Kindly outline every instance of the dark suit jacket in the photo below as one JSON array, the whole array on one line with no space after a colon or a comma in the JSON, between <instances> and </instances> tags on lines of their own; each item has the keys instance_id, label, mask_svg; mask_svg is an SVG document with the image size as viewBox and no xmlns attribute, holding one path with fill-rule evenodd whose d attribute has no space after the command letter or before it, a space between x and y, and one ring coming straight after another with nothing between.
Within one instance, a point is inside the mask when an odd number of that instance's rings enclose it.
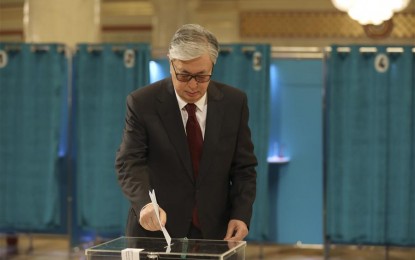
<instances>
[{"instance_id":1,"label":"dark suit jacket","mask_svg":"<svg viewBox=\"0 0 415 260\"><path fill-rule=\"evenodd\" d=\"M224 239L229 219L243 220L249 227L256 190L256 170L257 161L254 153L248 123L249 114L246 95L238 89L213 81L209 83L207 94L207 115L203 149L198 180L194 180L185 130L171 78L167 78L132 92L127 99L127 108L123 138L116 155L116 167L118 180L124 193L130 201L132 206L126 228L126 236L152 236L163 237L162 233L146 231L138 223L137 218L142 207L150 202L149 189L155 190L158 203L167 213L166 229L172 237L186 237L191 223L192 209L196 199L198 203L199 218L204 239Z\"/></svg>"}]
</instances>

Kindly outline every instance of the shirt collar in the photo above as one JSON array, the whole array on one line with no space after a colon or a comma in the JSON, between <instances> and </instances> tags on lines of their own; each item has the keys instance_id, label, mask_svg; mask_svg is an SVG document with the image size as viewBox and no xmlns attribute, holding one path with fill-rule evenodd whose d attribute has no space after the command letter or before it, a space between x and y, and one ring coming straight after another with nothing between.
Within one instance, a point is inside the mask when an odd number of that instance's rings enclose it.
<instances>
[{"instance_id":1,"label":"shirt collar","mask_svg":"<svg viewBox=\"0 0 415 260\"><path fill-rule=\"evenodd\" d=\"M203 111L205 107L207 96L207 91L198 101L194 103L200 111ZM187 105L187 101L186 103L177 93L175 89L175 93L178 101L179 107L181 110Z\"/></svg>"}]
</instances>

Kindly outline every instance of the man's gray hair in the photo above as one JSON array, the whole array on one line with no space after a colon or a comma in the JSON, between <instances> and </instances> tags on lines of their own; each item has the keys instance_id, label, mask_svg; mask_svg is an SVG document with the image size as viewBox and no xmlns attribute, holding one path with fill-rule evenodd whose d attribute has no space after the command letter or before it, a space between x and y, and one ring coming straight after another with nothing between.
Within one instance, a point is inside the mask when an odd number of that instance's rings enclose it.
<instances>
[{"instance_id":1,"label":"man's gray hair","mask_svg":"<svg viewBox=\"0 0 415 260\"><path fill-rule=\"evenodd\" d=\"M212 62L215 64L218 56L219 50L219 45L217 40L215 36L209 31L203 27L197 24L186 24L179 28L175 33L171 40L169 47L169 55L170 59L176 59L185 61L197 58L201 56L206 53L208 53Z\"/></svg>"}]
</instances>

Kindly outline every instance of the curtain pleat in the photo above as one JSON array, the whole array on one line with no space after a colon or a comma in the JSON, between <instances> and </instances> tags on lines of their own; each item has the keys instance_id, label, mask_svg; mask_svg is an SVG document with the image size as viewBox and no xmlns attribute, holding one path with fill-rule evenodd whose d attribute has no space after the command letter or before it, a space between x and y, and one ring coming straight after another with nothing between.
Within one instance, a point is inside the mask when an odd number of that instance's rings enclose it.
<instances>
[{"instance_id":1,"label":"curtain pleat","mask_svg":"<svg viewBox=\"0 0 415 260\"><path fill-rule=\"evenodd\" d=\"M122 194L117 182L114 167L115 153L121 141L122 131L124 125L125 105L126 96L132 91L149 83L150 46L146 44L130 44L119 46L108 44L93 46L84 44L78 46L78 51L75 56L74 61L75 117L75 136L77 201L76 206L78 225L83 229L99 232L113 232L123 234L128 210L128 202Z\"/></svg>"},{"instance_id":2,"label":"curtain pleat","mask_svg":"<svg viewBox=\"0 0 415 260\"><path fill-rule=\"evenodd\" d=\"M0 69L0 212L0 228L15 231L50 231L59 227L65 223L61 223L59 181L61 172L58 166L58 149L61 131L62 113L62 104L66 104L65 96L67 76L67 61L59 45L0 44L0 49L7 57L7 64Z\"/></svg>"},{"instance_id":3,"label":"curtain pleat","mask_svg":"<svg viewBox=\"0 0 415 260\"><path fill-rule=\"evenodd\" d=\"M395 245L415 245L415 198L415 170L414 165L415 129L414 125L415 113L415 101L414 60L410 46L403 47L403 53L388 53L385 46L378 46L376 53L365 53L360 51L360 46L350 46L350 52L339 52L336 46L332 46L332 52L328 59L328 65L326 125L327 129L326 144L327 164L326 179L326 217L327 237L332 243ZM381 67L386 64L377 62L381 54L386 56L390 67L383 73L375 69L376 62Z\"/></svg>"},{"instance_id":4,"label":"curtain pleat","mask_svg":"<svg viewBox=\"0 0 415 260\"><path fill-rule=\"evenodd\" d=\"M214 69L213 78L214 79L241 89L247 94L250 113L249 125L251 129L251 133L255 149L254 151L258 159L257 176L257 193L250 228L248 239L261 241L266 240L269 236L269 214L268 205L269 201L268 182L268 163L267 161L268 153L270 114L270 46L258 44L232 44L228 45L221 45L221 51Z\"/></svg>"}]
</instances>

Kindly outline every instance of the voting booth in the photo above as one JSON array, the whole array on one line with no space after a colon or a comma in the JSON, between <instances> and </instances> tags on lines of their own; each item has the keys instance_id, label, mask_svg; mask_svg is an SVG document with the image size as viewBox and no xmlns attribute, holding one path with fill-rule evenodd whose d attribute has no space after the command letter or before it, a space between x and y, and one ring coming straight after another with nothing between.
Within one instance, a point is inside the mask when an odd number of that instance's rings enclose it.
<instances>
[{"instance_id":1,"label":"voting booth","mask_svg":"<svg viewBox=\"0 0 415 260\"><path fill-rule=\"evenodd\" d=\"M87 260L132 260L163 259L204 259L227 260L241 260L245 259L245 251L246 241L231 242L220 240L195 240L184 238L176 239L172 239L169 247L165 239L161 238L121 237L89 248L85 252Z\"/></svg>"}]
</instances>

